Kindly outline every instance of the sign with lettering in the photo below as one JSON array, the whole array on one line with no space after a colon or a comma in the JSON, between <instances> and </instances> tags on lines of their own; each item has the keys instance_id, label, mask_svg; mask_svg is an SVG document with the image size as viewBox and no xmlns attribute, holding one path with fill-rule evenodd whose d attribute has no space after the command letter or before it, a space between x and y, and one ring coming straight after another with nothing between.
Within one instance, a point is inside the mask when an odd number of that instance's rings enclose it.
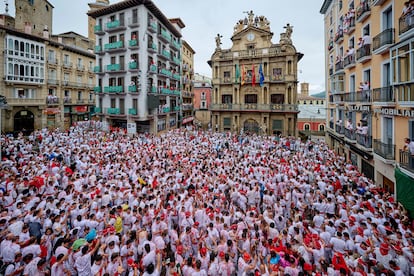
<instances>
[{"instance_id":1,"label":"sign with lettering","mask_svg":"<svg viewBox=\"0 0 414 276\"><path fill-rule=\"evenodd\" d=\"M370 106L364 106L350 105L349 107L348 105L348 110L351 111L368 111L369 113L370 109Z\"/></svg>"},{"instance_id":2,"label":"sign with lettering","mask_svg":"<svg viewBox=\"0 0 414 276\"><path fill-rule=\"evenodd\" d=\"M383 115L397 116L408 117L414 117L414 110L397 109L389 108L384 108L380 109L375 109L374 111L375 113L379 113Z\"/></svg>"}]
</instances>

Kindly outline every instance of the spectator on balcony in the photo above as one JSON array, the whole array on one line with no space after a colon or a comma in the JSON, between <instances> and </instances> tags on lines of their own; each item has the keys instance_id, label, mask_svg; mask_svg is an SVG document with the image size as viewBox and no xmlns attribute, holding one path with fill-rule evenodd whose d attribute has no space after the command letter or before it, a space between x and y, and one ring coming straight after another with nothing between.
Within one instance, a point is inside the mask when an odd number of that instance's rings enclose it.
<instances>
[{"instance_id":1,"label":"spectator on balcony","mask_svg":"<svg viewBox=\"0 0 414 276\"><path fill-rule=\"evenodd\" d=\"M362 128L361 123L358 123L356 129L356 133L358 134L362 134Z\"/></svg>"},{"instance_id":2,"label":"spectator on balcony","mask_svg":"<svg viewBox=\"0 0 414 276\"><path fill-rule=\"evenodd\" d=\"M413 141L409 138L405 138L405 144L403 150L409 153L409 166L410 168L414 168L414 141Z\"/></svg>"},{"instance_id":3,"label":"spectator on balcony","mask_svg":"<svg viewBox=\"0 0 414 276\"><path fill-rule=\"evenodd\" d=\"M363 40L361 36L358 40L357 44L358 48L362 48L363 44Z\"/></svg>"},{"instance_id":4,"label":"spectator on balcony","mask_svg":"<svg viewBox=\"0 0 414 276\"><path fill-rule=\"evenodd\" d=\"M351 120L352 119L348 119L346 124L346 128L352 132L354 129L353 124Z\"/></svg>"},{"instance_id":5,"label":"spectator on balcony","mask_svg":"<svg viewBox=\"0 0 414 276\"><path fill-rule=\"evenodd\" d=\"M362 43L363 43L362 45L364 49L364 55L369 55L370 53L371 42L371 38L369 34L367 33L366 32L362 38Z\"/></svg>"},{"instance_id":6,"label":"spectator on balcony","mask_svg":"<svg viewBox=\"0 0 414 276\"><path fill-rule=\"evenodd\" d=\"M406 1L404 4L402 11L401 17L403 17L407 15L411 12L412 8L409 1Z\"/></svg>"}]
</instances>

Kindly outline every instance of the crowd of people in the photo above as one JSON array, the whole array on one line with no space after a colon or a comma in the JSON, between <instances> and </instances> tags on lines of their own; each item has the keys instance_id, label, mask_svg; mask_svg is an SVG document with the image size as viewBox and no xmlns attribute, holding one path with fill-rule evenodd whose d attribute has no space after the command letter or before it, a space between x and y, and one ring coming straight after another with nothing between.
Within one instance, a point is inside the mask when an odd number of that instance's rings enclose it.
<instances>
[{"instance_id":1,"label":"crowd of people","mask_svg":"<svg viewBox=\"0 0 414 276\"><path fill-rule=\"evenodd\" d=\"M39 130L27 137L2 137L2 157L0 193L1 210L0 221L0 244L1 272L5 275L77 275L81 276L124 275L239 275L363 275L409 275L414 273L412 224L405 209L392 196L378 187L341 156L337 155L323 142L302 141L296 137L263 136L182 129L177 129L158 135L145 134L127 135L122 129L106 132L95 129L91 130L87 124L81 124L66 131Z\"/></svg>"}]
</instances>

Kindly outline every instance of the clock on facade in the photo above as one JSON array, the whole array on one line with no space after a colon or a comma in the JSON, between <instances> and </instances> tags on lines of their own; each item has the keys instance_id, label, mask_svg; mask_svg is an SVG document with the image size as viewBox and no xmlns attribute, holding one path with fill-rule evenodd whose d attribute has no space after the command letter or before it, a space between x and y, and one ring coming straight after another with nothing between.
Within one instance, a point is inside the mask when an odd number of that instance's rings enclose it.
<instances>
[{"instance_id":1,"label":"clock on facade","mask_svg":"<svg viewBox=\"0 0 414 276\"><path fill-rule=\"evenodd\" d=\"M247 37L246 37L248 41L253 41L255 38L255 34L251 32L250 31L247 35Z\"/></svg>"}]
</instances>

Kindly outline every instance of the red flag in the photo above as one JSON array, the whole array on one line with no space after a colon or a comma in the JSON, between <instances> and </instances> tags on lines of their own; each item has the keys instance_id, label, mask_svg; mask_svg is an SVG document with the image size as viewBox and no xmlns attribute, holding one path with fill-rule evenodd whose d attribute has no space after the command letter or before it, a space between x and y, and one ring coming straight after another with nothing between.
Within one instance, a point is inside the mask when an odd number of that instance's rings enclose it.
<instances>
[{"instance_id":1,"label":"red flag","mask_svg":"<svg viewBox=\"0 0 414 276\"><path fill-rule=\"evenodd\" d=\"M252 86L254 87L256 84L255 68L254 64L252 64L252 65Z\"/></svg>"}]
</instances>

